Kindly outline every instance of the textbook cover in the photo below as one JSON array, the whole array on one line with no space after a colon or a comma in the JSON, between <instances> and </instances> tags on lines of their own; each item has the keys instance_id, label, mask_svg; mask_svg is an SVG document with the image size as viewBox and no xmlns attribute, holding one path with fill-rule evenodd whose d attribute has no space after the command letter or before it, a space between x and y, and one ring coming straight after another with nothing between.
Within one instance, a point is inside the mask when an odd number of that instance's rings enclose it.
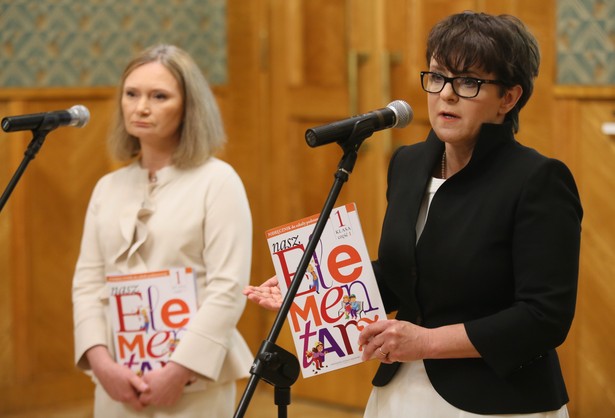
<instances>
[{"instance_id":1,"label":"textbook cover","mask_svg":"<svg viewBox=\"0 0 615 418\"><path fill-rule=\"evenodd\" d=\"M151 370L163 367L168 361L171 354L179 343L190 319L196 315L197 307L196 285L193 270L189 268L173 268L173 269L137 274L111 275L106 278L110 293L110 306L116 361L141 375Z\"/></svg>"},{"instance_id":2,"label":"textbook cover","mask_svg":"<svg viewBox=\"0 0 615 418\"><path fill-rule=\"evenodd\" d=\"M358 337L361 330L371 322L387 319L365 242L355 204L351 203L333 209L310 261L288 314L288 319L303 377L310 377L360 363L362 353L358 343ZM266 231L266 237L282 293L286 294L320 215L316 214Z\"/></svg>"}]
</instances>

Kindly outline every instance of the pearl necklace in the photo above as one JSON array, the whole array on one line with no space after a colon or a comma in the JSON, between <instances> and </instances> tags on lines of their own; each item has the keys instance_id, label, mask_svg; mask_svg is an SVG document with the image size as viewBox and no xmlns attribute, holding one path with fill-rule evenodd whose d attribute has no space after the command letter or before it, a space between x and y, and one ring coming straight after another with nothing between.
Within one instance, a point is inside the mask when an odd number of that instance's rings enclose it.
<instances>
[{"instance_id":1,"label":"pearl necklace","mask_svg":"<svg viewBox=\"0 0 615 418\"><path fill-rule=\"evenodd\" d=\"M442 179L446 179L446 151L444 151L442 155L441 166L441 177Z\"/></svg>"}]
</instances>

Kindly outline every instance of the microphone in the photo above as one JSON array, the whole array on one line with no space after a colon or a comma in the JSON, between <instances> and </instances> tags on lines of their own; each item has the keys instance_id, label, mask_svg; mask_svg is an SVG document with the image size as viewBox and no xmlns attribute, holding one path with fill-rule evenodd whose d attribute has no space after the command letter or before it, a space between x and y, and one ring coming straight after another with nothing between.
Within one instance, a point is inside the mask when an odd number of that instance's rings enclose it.
<instances>
[{"instance_id":1,"label":"microphone","mask_svg":"<svg viewBox=\"0 0 615 418\"><path fill-rule=\"evenodd\" d=\"M27 130L53 130L60 126L72 126L80 128L86 125L91 117L89 111L84 105L76 105L67 110L61 110L34 114L6 117L2 119L1 123L2 129L6 132L11 132Z\"/></svg>"},{"instance_id":2,"label":"microphone","mask_svg":"<svg viewBox=\"0 0 615 418\"><path fill-rule=\"evenodd\" d=\"M349 138L358 123L364 123L363 129L370 129L368 137L375 131L391 128L404 128L413 120L413 110L405 101L399 100L395 100L383 108L339 121L309 129L305 133L306 142L311 147L315 147L333 142L342 142Z\"/></svg>"}]
</instances>

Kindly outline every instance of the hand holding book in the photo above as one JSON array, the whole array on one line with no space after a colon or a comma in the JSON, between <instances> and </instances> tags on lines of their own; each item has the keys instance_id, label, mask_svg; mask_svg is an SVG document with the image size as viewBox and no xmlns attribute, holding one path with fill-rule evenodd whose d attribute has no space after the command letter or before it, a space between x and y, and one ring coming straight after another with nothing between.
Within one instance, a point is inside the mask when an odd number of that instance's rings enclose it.
<instances>
[{"instance_id":1,"label":"hand holding book","mask_svg":"<svg viewBox=\"0 0 615 418\"><path fill-rule=\"evenodd\" d=\"M279 310L293 280L300 281L297 293L293 296L288 318L301 371L305 378L362 362L362 348L358 345L359 333L371 323L387 319L363 236L355 204L349 204L333 209L304 274L300 277L296 277L298 266L310 241L316 223L319 218L318 214L280 226L265 232L274 265L276 275L259 286L248 286L243 293L252 301L269 310Z\"/></svg>"}]
</instances>

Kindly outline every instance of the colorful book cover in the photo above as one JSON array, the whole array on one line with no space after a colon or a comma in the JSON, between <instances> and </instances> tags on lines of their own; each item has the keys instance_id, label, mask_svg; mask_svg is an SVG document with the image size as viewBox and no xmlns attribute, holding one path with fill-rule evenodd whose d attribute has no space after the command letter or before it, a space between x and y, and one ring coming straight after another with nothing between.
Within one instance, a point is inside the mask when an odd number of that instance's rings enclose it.
<instances>
[{"instance_id":1,"label":"colorful book cover","mask_svg":"<svg viewBox=\"0 0 615 418\"><path fill-rule=\"evenodd\" d=\"M141 375L151 370L163 367L168 361L171 354L181 339L191 318L195 316L197 311L196 285L193 270L189 268L171 268L173 269L136 274L114 275L106 277L110 292L110 308L116 361Z\"/></svg>"},{"instance_id":2,"label":"colorful book cover","mask_svg":"<svg viewBox=\"0 0 615 418\"><path fill-rule=\"evenodd\" d=\"M333 209L310 261L287 316L301 369L304 378L344 368L361 362L361 349L358 344L358 337L361 330L371 322L387 319L363 235L355 203ZM295 274L319 216L318 214L266 231L266 237L281 291L285 295Z\"/></svg>"}]
</instances>

